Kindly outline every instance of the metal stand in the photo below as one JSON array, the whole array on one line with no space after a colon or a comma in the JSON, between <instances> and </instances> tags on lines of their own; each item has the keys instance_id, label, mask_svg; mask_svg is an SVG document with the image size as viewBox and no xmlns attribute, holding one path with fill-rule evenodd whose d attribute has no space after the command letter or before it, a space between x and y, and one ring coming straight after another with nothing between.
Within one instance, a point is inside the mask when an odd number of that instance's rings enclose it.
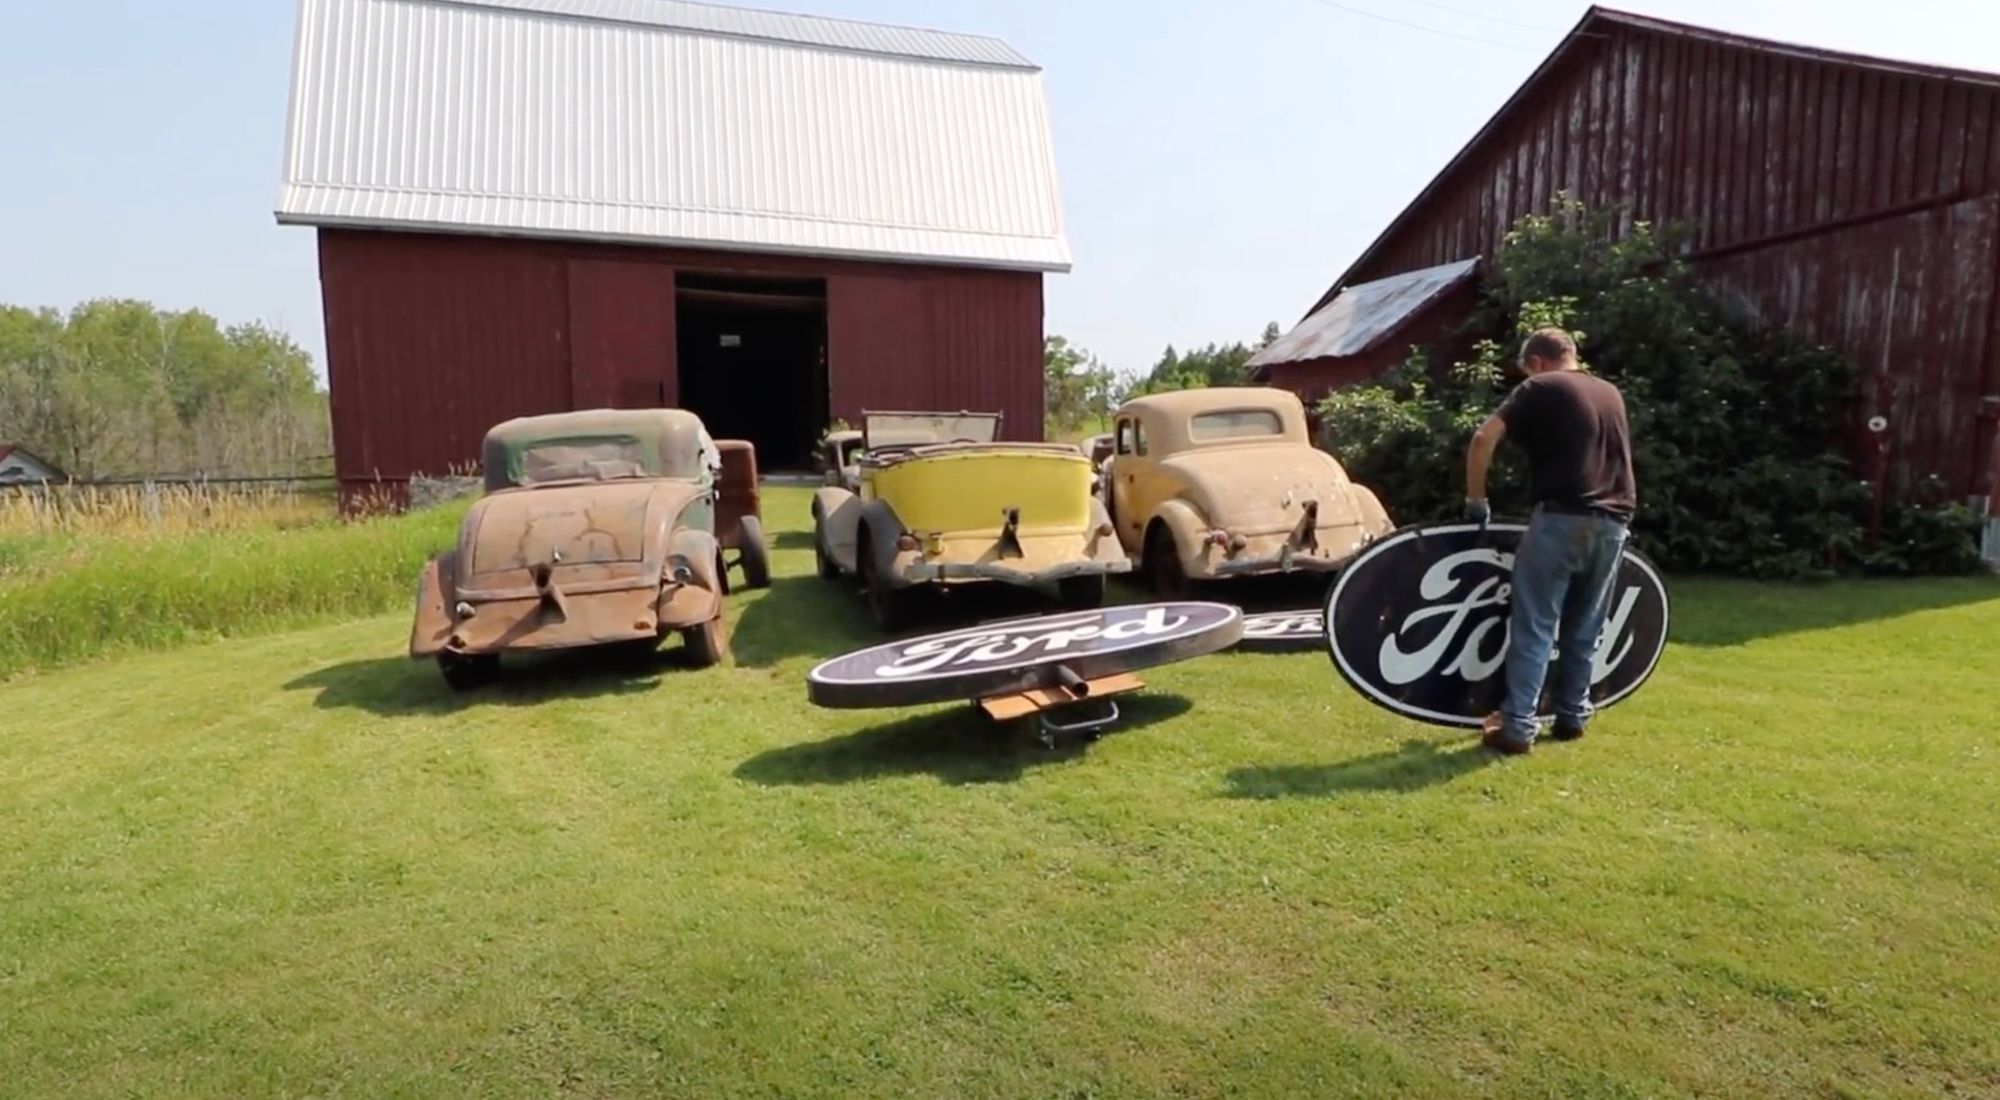
<instances>
[{"instance_id":1,"label":"metal stand","mask_svg":"<svg viewBox=\"0 0 2000 1100\"><path fill-rule=\"evenodd\" d=\"M984 698L975 702L994 721L1008 721L1032 716L1036 723L1037 740L1044 748L1053 749L1059 737L1068 735L1096 736L1120 719L1120 711L1112 697L1141 689L1144 682L1127 672L1095 679L1085 679L1063 667L1057 667L1056 686ZM1051 717L1054 713L1091 702L1103 702L1103 709L1095 715L1065 722Z\"/></svg>"}]
</instances>

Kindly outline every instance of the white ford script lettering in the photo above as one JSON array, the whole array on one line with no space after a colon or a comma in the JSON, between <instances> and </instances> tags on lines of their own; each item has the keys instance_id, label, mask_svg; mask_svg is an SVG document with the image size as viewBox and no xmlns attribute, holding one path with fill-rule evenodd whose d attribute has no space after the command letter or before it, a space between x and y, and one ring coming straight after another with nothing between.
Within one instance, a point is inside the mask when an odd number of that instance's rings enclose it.
<instances>
[{"instance_id":1,"label":"white ford script lettering","mask_svg":"<svg viewBox=\"0 0 2000 1100\"><path fill-rule=\"evenodd\" d=\"M1246 619L1244 629L1245 637L1284 637L1292 635L1318 635L1323 629L1321 612L1300 612L1294 614L1270 613Z\"/></svg>"},{"instance_id":2,"label":"white ford script lettering","mask_svg":"<svg viewBox=\"0 0 2000 1100\"><path fill-rule=\"evenodd\" d=\"M1408 614L1395 633L1382 641L1378 663L1384 681L1399 686L1415 682L1441 669L1444 676L1459 676L1470 683L1495 676L1504 662L1510 635L1507 617L1496 610L1509 601L1511 586L1507 581L1514 555L1484 548L1461 552L1439 560L1426 573L1419 584L1419 593L1430 605ZM1621 591L1600 635L1593 659L1592 684L1601 682L1628 656L1637 640L1625 632L1640 595L1640 589L1632 586ZM1445 620L1421 647L1406 650L1402 643L1418 626L1439 619ZM1620 639L1620 646L1606 645L1608 639ZM1479 577L1462 594L1460 588ZM1480 577L1488 568L1499 572Z\"/></svg>"},{"instance_id":3,"label":"white ford script lettering","mask_svg":"<svg viewBox=\"0 0 2000 1100\"><path fill-rule=\"evenodd\" d=\"M905 648L894 662L876 668L875 675L892 678L916 676L946 668L1001 663L1043 653L1060 653L1080 643L1098 640L1117 642L1172 633L1186 626L1190 620L1186 615L1169 616L1166 608L1154 607L1143 615L1105 626L1098 622L1072 627L1025 627L919 641Z\"/></svg>"}]
</instances>

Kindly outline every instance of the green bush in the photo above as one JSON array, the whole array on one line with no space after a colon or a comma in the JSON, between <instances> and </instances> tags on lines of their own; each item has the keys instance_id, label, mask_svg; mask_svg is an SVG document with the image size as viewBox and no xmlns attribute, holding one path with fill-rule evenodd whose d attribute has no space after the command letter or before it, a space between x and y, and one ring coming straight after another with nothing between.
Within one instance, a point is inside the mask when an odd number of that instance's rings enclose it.
<instances>
[{"instance_id":1,"label":"green bush","mask_svg":"<svg viewBox=\"0 0 2000 1100\"><path fill-rule=\"evenodd\" d=\"M374 614L411 606L420 569L431 554L451 547L463 504L391 517L282 530L243 530L154 537L101 536L64 539L43 565L30 558L25 540L12 540L12 552L27 562L0 583L0 677L74 663L117 651L163 647L201 639L258 632L348 616Z\"/></svg>"},{"instance_id":2,"label":"green bush","mask_svg":"<svg viewBox=\"0 0 2000 1100\"><path fill-rule=\"evenodd\" d=\"M1468 325L1479 338L1470 359L1439 371L1420 352L1381 381L1337 392L1322 403L1323 445L1342 459L1356 478L1374 487L1401 523L1454 518L1463 506L1463 451L1472 431L1502 400L1520 338L1543 325L1560 325L1577 336L1586 368L1620 385L1628 402L1640 499L1633 535L1639 547L1668 569L1778 578L1820 577L1858 569L1890 573L1962 572L1977 566L1970 510L1896 505L1885 515L1881 539L1868 541L1866 519L1872 492L1830 443L1857 406L1854 365L1832 351L1752 327L1697 284L1680 258L1683 233L1638 223L1617 234L1618 213L1564 201L1552 215L1526 218L1511 231L1487 272L1482 305ZM1525 515L1530 505L1517 450L1503 445L1491 479L1491 496L1498 515Z\"/></svg>"}]
</instances>

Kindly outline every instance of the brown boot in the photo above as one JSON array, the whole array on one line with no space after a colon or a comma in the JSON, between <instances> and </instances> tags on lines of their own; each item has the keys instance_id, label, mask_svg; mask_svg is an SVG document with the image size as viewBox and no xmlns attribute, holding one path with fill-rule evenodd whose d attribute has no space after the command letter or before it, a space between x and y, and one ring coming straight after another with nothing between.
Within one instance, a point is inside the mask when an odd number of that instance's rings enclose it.
<instances>
[{"instance_id":1,"label":"brown boot","mask_svg":"<svg viewBox=\"0 0 2000 1100\"><path fill-rule=\"evenodd\" d=\"M1486 748L1508 755L1520 755L1529 753L1532 749L1532 741L1521 741L1507 734L1502 716L1497 712L1487 715L1482 725L1481 742Z\"/></svg>"}]
</instances>

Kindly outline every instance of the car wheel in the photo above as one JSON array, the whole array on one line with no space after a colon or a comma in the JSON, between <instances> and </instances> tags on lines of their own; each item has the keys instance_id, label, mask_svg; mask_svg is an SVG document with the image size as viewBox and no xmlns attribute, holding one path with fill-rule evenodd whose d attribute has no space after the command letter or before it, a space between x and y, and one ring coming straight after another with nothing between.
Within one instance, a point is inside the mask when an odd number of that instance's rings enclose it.
<instances>
[{"instance_id":1,"label":"car wheel","mask_svg":"<svg viewBox=\"0 0 2000 1100\"><path fill-rule=\"evenodd\" d=\"M1150 585L1155 595L1163 599L1178 599L1187 595L1189 584L1171 533L1163 526L1154 528L1148 537L1144 559Z\"/></svg>"},{"instance_id":2,"label":"car wheel","mask_svg":"<svg viewBox=\"0 0 2000 1100\"><path fill-rule=\"evenodd\" d=\"M827 551L820 533L816 529L814 541L815 562L819 578L831 580L838 579L841 574L838 564L833 560Z\"/></svg>"},{"instance_id":3,"label":"car wheel","mask_svg":"<svg viewBox=\"0 0 2000 1100\"><path fill-rule=\"evenodd\" d=\"M485 654L472 655L447 652L440 652L437 657L439 670L447 685L455 692L465 693L489 685L497 679L500 665L499 655Z\"/></svg>"},{"instance_id":4,"label":"car wheel","mask_svg":"<svg viewBox=\"0 0 2000 1100\"><path fill-rule=\"evenodd\" d=\"M859 572L865 602L871 619L879 631L886 633L895 633L907 624L909 594L880 579L863 543L857 550Z\"/></svg>"},{"instance_id":5,"label":"car wheel","mask_svg":"<svg viewBox=\"0 0 2000 1100\"><path fill-rule=\"evenodd\" d=\"M1058 582L1059 598L1064 607L1075 610L1086 610L1098 608L1103 604L1106 592L1106 578L1101 574L1065 578Z\"/></svg>"},{"instance_id":6,"label":"car wheel","mask_svg":"<svg viewBox=\"0 0 2000 1100\"><path fill-rule=\"evenodd\" d=\"M767 546L758 516L746 515L740 519L739 534L739 559L743 570L746 587L753 589L768 588L771 582Z\"/></svg>"},{"instance_id":7,"label":"car wheel","mask_svg":"<svg viewBox=\"0 0 2000 1100\"><path fill-rule=\"evenodd\" d=\"M724 657L723 621L719 618L682 631L683 642L691 664L696 668L708 668L720 663Z\"/></svg>"}]
</instances>

